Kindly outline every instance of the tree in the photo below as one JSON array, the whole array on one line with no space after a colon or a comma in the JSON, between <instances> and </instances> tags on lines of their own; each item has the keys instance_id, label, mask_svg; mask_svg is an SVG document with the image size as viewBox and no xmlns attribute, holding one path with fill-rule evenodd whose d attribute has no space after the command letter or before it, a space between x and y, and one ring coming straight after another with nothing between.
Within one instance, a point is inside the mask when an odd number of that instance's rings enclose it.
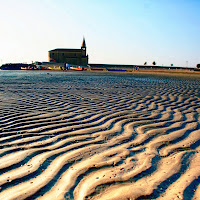
<instances>
[{"instance_id":1,"label":"tree","mask_svg":"<svg viewBox=\"0 0 200 200\"><path fill-rule=\"evenodd\" d=\"M147 62L145 62L144 65L147 65Z\"/></svg>"},{"instance_id":2,"label":"tree","mask_svg":"<svg viewBox=\"0 0 200 200\"><path fill-rule=\"evenodd\" d=\"M151 63L154 65L156 65L156 62L154 61Z\"/></svg>"},{"instance_id":3,"label":"tree","mask_svg":"<svg viewBox=\"0 0 200 200\"><path fill-rule=\"evenodd\" d=\"M171 67L173 67L173 64L171 64Z\"/></svg>"}]
</instances>

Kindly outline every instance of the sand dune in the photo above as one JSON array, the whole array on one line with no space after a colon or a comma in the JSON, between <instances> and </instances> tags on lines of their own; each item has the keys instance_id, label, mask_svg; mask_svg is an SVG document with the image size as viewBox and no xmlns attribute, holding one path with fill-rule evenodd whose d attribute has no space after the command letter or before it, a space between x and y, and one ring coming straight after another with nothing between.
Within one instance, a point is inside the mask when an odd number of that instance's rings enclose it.
<instances>
[{"instance_id":1,"label":"sand dune","mask_svg":"<svg viewBox=\"0 0 200 200\"><path fill-rule=\"evenodd\" d=\"M93 73L55 73L46 74L45 72L32 74L21 72L22 74L13 80L2 77L0 86L0 200L37 199L41 200L70 199L81 200L92 199L97 200L158 199L175 199L196 200L200 198L200 78L194 78L181 76L175 77L159 75L132 75Z\"/></svg>"}]
</instances>

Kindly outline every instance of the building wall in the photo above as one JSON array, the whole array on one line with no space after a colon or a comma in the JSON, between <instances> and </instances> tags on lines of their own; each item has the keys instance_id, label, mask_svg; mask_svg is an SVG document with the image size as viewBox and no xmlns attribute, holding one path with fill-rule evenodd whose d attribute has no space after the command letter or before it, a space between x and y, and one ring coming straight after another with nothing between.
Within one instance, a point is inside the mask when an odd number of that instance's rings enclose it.
<instances>
[{"instance_id":1,"label":"building wall","mask_svg":"<svg viewBox=\"0 0 200 200\"><path fill-rule=\"evenodd\" d=\"M67 63L77 65L87 65L88 63L88 57L86 55L86 51L84 50L78 49L76 52L73 48L72 50L68 49L70 50L66 50L60 51L62 50L56 51L58 50L53 50L48 52L49 62L53 62L62 63Z\"/></svg>"}]
</instances>

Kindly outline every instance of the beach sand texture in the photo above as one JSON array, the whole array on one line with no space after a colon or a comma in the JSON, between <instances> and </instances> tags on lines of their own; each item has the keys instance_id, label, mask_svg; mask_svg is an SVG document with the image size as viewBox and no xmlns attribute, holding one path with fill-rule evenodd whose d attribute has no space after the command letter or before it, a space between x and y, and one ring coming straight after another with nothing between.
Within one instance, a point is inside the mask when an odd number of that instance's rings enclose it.
<instances>
[{"instance_id":1,"label":"beach sand texture","mask_svg":"<svg viewBox=\"0 0 200 200\"><path fill-rule=\"evenodd\" d=\"M95 200L123 200L132 199L142 200L146 199L167 200L177 199L192 200L200 200L200 78L196 77L172 76L167 75L90 73L34 72L0 72L0 180L0 200L20 200L24 199L53 200L69 199L82 200L90 199Z\"/></svg>"}]
</instances>

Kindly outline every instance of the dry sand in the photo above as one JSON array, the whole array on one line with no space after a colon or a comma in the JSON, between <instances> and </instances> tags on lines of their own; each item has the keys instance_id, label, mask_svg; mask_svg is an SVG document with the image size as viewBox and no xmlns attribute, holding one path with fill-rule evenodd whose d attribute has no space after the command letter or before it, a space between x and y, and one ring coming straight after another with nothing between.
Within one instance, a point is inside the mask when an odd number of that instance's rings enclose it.
<instances>
[{"instance_id":1,"label":"dry sand","mask_svg":"<svg viewBox=\"0 0 200 200\"><path fill-rule=\"evenodd\" d=\"M24 199L55 200L69 199L82 200L88 199L101 200L154 199L158 200L189 199L196 200L200 199L200 82L200 78L195 76L168 77L164 76L110 75L84 74L82 78L78 73L61 75L57 76L50 72L41 76L47 76L45 80L36 81L22 78L11 82L7 80L1 83L0 118L0 200L20 200Z\"/></svg>"}]
</instances>

